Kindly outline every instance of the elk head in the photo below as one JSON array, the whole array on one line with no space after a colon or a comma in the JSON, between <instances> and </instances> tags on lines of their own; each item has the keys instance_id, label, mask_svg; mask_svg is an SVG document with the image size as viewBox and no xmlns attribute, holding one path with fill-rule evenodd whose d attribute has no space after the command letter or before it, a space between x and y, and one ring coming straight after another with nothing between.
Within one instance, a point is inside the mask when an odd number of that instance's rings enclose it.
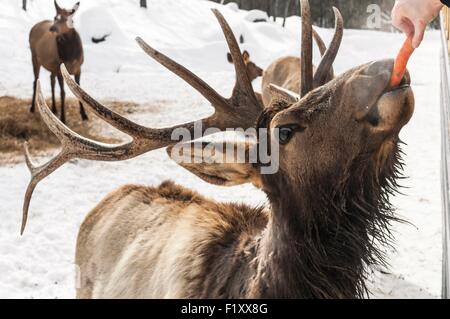
<instances>
[{"instance_id":1,"label":"elk head","mask_svg":"<svg viewBox=\"0 0 450 319\"><path fill-rule=\"evenodd\" d=\"M244 147L248 154L263 141L268 145L278 145L279 159L279 170L274 174L265 175L260 173L260 167L251 163L235 163L217 164L213 161L207 160L200 164L198 160L189 160L180 164L206 181L222 185L233 185L251 182L276 198L298 198L297 194L326 185L329 190L336 190L347 182L361 186L369 182L379 186L385 186L393 176L398 156L399 132L412 116L414 108L414 99L410 84L409 74L406 75L401 85L393 89L387 89L393 67L393 60L383 60L362 65L342 74L326 84L310 92L299 100L297 94L274 88L280 98L275 98L272 105L263 111L258 120L257 127L267 129L268 135L259 135L258 141L247 141L245 146L235 144L235 147ZM205 144L192 143L193 148L199 147L204 148ZM190 152L194 154L206 154L201 152Z\"/></svg>"},{"instance_id":2,"label":"elk head","mask_svg":"<svg viewBox=\"0 0 450 319\"><path fill-rule=\"evenodd\" d=\"M55 0L54 3L56 11L56 15L54 19L54 22L50 28L50 31L59 34L63 34L68 32L74 28L73 25L73 16L79 8L80 2L76 3L71 10L67 10L60 7Z\"/></svg>"},{"instance_id":3,"label":"elk head","mask_svg":"<svg viewBox=\"0 0 450 319\"><path fill-rule=\"evenodd\" d=\"M243 59L245 64L248 76L250 81L252 81L259 77L263 75L263 69L258 66L253 62L250 59L250 55L246 49L242 54ZM233 59L231 54L227 52L227 59L229 63L233 64Z\"/></svg>"},{"instance_id":4,"label":"elk head","mask_svg":"<svg viewBox=\"0 0 450 319\"><path fill-rule=\"evenodd\" d=\"M408 76L404 80L402 85L392 90L387 89L393 67L392 59L370 63L353 69L339 76L334 80L316 89L294 104L276 103L260 117L259 126L267 128L272 132L268 138L279 141L279 172L271 176L262 176L262 183L268 192L282 195L287 186L294 191L313 188L321 182L326 181L330 189L337 189L345 181L367 183L370 177L376 183L381 182L392 173L397 154L398 135L401 129L411 118L414 107L414 100Z\"/></svg>"}]
</instances>

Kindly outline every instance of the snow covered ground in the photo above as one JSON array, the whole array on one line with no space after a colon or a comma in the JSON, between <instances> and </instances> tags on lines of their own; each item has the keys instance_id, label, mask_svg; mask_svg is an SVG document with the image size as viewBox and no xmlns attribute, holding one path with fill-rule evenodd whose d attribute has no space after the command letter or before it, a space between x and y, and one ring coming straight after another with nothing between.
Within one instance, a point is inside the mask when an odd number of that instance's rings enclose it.
<instances>
[{"instance_id":1,"label":"snow covered ground","mask_svg":"<svg viewBox=\"0 0 450 319\"><path fill-rule=\"evenodd\" d=\"M233 68L226 60L227 47L217 22L209 9L218 6L238 36L242 34L245 40L243 47L249 51L253 60L263 68L280 55L299 55L300 18L289 18L285 30L279 24L251 23L246 18L248 13L201 0L150 0L147 10L139 9L137 0L83 0L74 22L83 37L86 61L83 67L82 86L96 98L128 100L142 103L141 110L131 116L133 120L149 126L161 127L204 117L213 111L206 101L183 82L147 57L133 41L137 34L153 46L190 68L221 93L230 94L234 79ZM75 161L65 165L38 186L31 204L31 214L25 236L19 236L22 201L29 175L24 163L0 167L0 298L74 298L74 255L77 230L87 212L110 191L126 183L156 185L167 178L195 189L206 195L222 201L264 202L264 194L250 186L223 188L206 184L170 161L164 151L156 151L132 160L118 163ZM439 161L440 157L439 104L439 32L429 32L424 43L411 60L410 67L416 99L416 111L411 123L402 131L402 138L406 143L406 173L410 178L403 182L405 195L394 198L399 214L413 225L396 225L397 251L389 252L391 267L386 274L376 271L371 285L375 298L436 298L440 296L441 273L441 215ZM30 98L33 79L28 46L28 31L35 22L54 16L52 0L29 1L29 12L23 12L17 0L1 0L0 8L0 94ZM339 72L371 60L394 57L404 36L373 31L346 30L342 46L334 67ZM108 40L97 45L89 41L92 36L110 34ZM41 71L44 94L49 95L48 72ZM331 38L332 30L318 29L327 43ZM62 6L72 6L75 1L59 0ZM255 88L259 88L260 82L255 81Z\"/></svg>"}]
</instances>

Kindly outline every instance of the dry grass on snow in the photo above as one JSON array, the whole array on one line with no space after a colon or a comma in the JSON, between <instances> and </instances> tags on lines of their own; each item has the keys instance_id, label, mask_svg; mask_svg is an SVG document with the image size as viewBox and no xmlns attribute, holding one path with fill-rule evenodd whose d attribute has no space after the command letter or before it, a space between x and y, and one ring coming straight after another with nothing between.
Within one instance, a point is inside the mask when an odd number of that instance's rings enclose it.
<instances>
[{"instance_id":1,"label":"dry grass on snow","mask_svg":"<svg viewBox=\"0 0 450 319\"><path fill-rule=\"evenodd\" d=\"M41 119L38 111L32 113L29 111L31 103L29 99L27 100L3 95L0 99L0 163L8 163L17 162L23 160L23 142L28 141L32 152L44 153L55 148L59 147L59 142ZM101 137L99 128L105 124L86 108L89 117L89 121L81 121L78 103L75 99L66 99L66 124L73 130L83 136L105 142L113 143L118 141L117 139ZM137 104L129 102L109 102L106 104L120 113L135 108ZM58 100L57 105L58 112L60 111L59 102ZM50 99L46 104L51 105Z\"/></svg>"}]
</instances>

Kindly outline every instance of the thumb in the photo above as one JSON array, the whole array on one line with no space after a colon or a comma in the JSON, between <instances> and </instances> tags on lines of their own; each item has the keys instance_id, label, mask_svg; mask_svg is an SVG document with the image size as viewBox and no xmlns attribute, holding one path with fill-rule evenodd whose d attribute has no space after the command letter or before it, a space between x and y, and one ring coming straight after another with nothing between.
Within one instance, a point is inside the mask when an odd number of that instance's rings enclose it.
<instances>
[{"instance_id":1,"label":"thumb","mask_svg":"<svg viewBox=\"0 0 450 319\"><path fill-rule=\"evenodd\" d=\"M424 37L425 27L426 29L426 23L424 22L425 21L420 19L414 22L414 34L412 42L412 44L414 48L418 48L420 45Z\"/></svg>"}]
</instances>

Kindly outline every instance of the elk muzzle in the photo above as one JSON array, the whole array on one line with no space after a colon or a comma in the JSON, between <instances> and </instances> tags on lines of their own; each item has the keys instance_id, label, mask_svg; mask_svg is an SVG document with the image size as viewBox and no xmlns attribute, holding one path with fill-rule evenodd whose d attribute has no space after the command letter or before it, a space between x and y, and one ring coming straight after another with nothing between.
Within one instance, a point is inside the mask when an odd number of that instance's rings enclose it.
<instances>
[{"instance_id":1,"label":"elk muzzle","mask_svg":"<svg viewBox=\"0 0 450 319\"><path fill-rule=\"evenodd\" d=\"M357 114L358 120L363 118L371 123L377 131L388 133L398 133L404 125L408 123L412 116L414 109L414 96L410 86L411 82L409 71L406 73L399 86L393 88L389 88L389 83L394 64L394 60L390 59L371 63L361 68L358 76L352 85L352 89L351 94L360 108Z\"/></svg>"},{"instance_id":2,"label":"elk muzzle","mask_svg":"<svg viewBox=\"0 0 450 319\"><path fill-rule=\"evenodd\" d=\"M256 73L258 77L261 77L262 76L264 71L263 70L263 69L257 66L256 67Z\"/></svg>"}]
</instances>

